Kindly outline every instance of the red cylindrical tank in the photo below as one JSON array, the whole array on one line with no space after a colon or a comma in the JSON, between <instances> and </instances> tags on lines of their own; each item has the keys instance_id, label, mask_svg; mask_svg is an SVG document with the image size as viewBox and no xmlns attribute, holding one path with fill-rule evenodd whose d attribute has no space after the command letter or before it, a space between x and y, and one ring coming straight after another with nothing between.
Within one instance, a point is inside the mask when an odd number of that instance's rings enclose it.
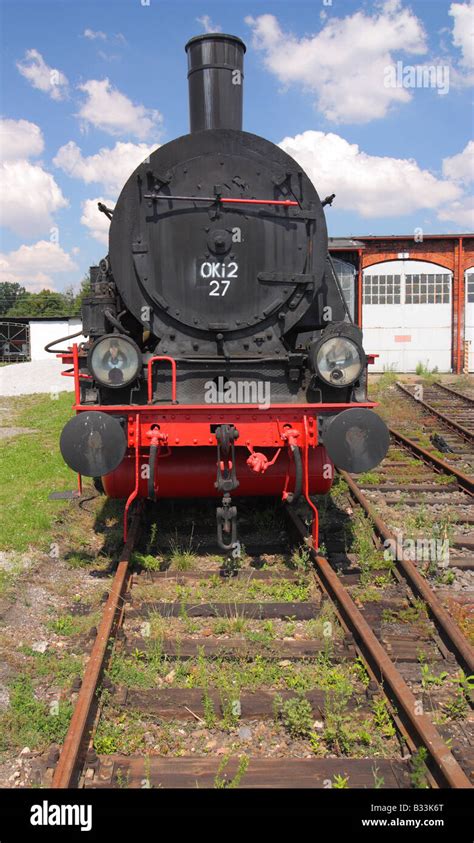
<instances>
[{"instance_id":1,"label":"red cylindrical tank","mask_svg":"<svg viewBox=\"0 0 474 843\"><path fill-rule=\"evenodd\" d=\"M155 478L156 498L186 498L221 497L222 493L215 488L216 472L216 450L204 447L182 447L173 449L171 455L158 459ZM247 464L249 450L236 446L236 472L239 483L238 488L232 492L232 496L272 496L281 497L285 484L286 474L289 466L290 479L288 491L293 491L295 471L293 460L289 456L287 449L283 449L275 463L263 473L256 473ZM309 494L325 494L330 490L333 480L334 468L324 446L309 447L308 457L309 467ZM105 492L110 498L127 498L135 488L135 456L130 452L116 470L102 478ZM139 497L147 497L147 477L141 466L148 465L149 451L145 449L140 457L139 484ZM261 449L270 461L274 454L267 449Z\"/></svg>"}]
</instances>

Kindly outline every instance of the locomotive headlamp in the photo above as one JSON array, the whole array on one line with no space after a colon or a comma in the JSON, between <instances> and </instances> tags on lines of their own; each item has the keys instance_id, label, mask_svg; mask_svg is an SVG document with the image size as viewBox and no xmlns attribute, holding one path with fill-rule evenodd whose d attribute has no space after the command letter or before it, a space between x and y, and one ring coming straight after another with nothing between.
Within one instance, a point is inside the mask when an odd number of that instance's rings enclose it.
<instances>
[{"instance_id":1,"label":"locomotive headlamp","mask_svg":"<svg viewBox=\"0 0 474 843\"><path fill-rule=\"evenodd\" d=\"M95 380L102 386L112 388L118 388L126 386L133 382L140 373L142 365L141 353L137 345L128 337L122 335L115 334L97 339L90 350L88 360L88 366Z\"/></svg>"},{"instance_id":2,"label":"locomotive headlamp","mask_svg":"<svg viewBox=\"0 0 474 843\"><path fill-rule=\"evenodd\" d=\"M333 386L344 387L353 383L360 375L362 368L361 356L358 348L350 339L341 336L328 339L321 345L317 353L316 360L317 370L322 379Z\"/></svg>"},{"instance_id":3,"label":"locomotive headlamp","mask_svg":"<svg viewBox=\"0 0 474 843\"><path fill-rule=\"evenodd\" d=\"M360 376L365 364L365 355L360 340L360 329L345 323L327 328L318 342L313 345L311 352L313 367L320 378L328 384L335 387L347 387L356 381Z\"/></svg>"}]
</instances>

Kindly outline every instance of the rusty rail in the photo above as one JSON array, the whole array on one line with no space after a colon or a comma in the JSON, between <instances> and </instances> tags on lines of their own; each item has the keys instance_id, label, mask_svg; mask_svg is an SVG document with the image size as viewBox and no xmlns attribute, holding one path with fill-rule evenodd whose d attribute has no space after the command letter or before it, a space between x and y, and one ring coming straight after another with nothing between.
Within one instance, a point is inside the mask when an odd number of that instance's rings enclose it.
<instances>
[{"instance_id":1,"label":"rusty rail","mask_svg":"<svg viewBox=\"0 0 474 843\"><path fill-rule=\"evenodd\" d=\"M474 406L474 399L464 394L459 392L450 386L437 382L433 385L445 391L453 396L461 399L466 402L467 405Z\"/></svg>"},{"instance_id":2,"label":"rusty rail","mask_svg":"<svg viewBox=\"0 0 474 843\"><path fill-rule=\"evenodd\" d=\"M474 651L465 637L446 611L436 595L410 559L405 554L396 552L396 560L404 575L413 589L425 602L440 633L455 654L458 660L465 670L471 675L474 671ZM347 484L352 495L363 508L371 520L378 534L386 541L391 541L393 547L397 547L397 539L395 534L391 532L385 522L378 515L370 502L347 472L340 471L341 475Z\"/></svg>"},{"instance_id":3,"label":"rusty rail","mask_svg":"<svg viewBox=\"0 0 474 843\"><path fill-rule=\"evenodd\" d=\"M460 486L467 492L472 495L474 494L474 482L472 476L467 475L456 468L425 449L399 431L389 426L389 431L392 437L418 455L424 461L429 463L444 473L452 475L457 479Z\"/></svg>"},{"instance_id":4,"label":"rusty rail","mask_svg":"<svg viewBox=\"0 0 474 843\"><path fill-rule=\"evenodd\" d=\"M398 382L396 384L398 388L411 398L411 399L441 420L444 423L460 434L463 438L470 442L474 442L474 433L443 414L437 410L431 405L424 401L415 397L404 385Z\"/></svg>"},{"instance_id":5,"label":"rusty rail","mask_svg":"<svg viewBox=\"0 0 474 843\"><path fill-rule=\"evenodd\" d=\"M308 545L319 577L331 598L335 601L348 627L352 632L358 645L374 671L380 676L384 684L384 688L389 687L404 725L415 744L424 746L428 752L429 768L438 786L453 788L473 788L469 780L427 715L417 713L418 708L416 699L401 675L382 646L327 560L317 555L317 551ZM288 516L302 537L306 537L306 528L297 514L288 509Z\"/></svg>"},{"instance_id":6,"label":"rusty rail","mask_svg":"<svg viewBox=\"0 0 474 843\"><path fill-rule=\"evenodd\" d=\"M97 688L104 666L108 645L128 575L131 555L139 533L141 508L135 514L117 568L101 621L86 669L68 730L53 777L52 788L68 788L74 786L77 766L82 748L87 735Z\"/></svg>"}]
</instances>

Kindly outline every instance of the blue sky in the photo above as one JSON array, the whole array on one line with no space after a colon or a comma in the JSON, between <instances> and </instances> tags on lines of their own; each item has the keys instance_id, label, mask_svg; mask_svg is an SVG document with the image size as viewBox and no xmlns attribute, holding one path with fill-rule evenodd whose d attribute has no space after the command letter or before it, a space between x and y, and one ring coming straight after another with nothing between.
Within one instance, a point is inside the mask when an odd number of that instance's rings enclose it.
<instances>
[{"instance_id":1,"label":"blue sky","mask_svg":"<svg viewBox=\"0 0 474 843\"><path fill-rule=\"evenodd\" d=\"M322 197L335 191L337 199L327 215L330 235L409 233L420 227L427 233L472 231L472 206L469 197L473 174L472 107L473 60L469 38L473 28L472 3L437 0L382 0L378 3L349 0L268 0L216 2L204 0L68 0L3 0L1 113L3 130L1 280L19 280L31 289L76 287L85 271L106 252L106 219L95 211L98 197L114 204L122 182L149 150L188 131L186 60L184 45L189 37L213 28L239 35L246 43L244 98L244 129L279 143L305 167ZM434 67L432 77L413 76L417 68Z\"/></svg>"}]
</instances>

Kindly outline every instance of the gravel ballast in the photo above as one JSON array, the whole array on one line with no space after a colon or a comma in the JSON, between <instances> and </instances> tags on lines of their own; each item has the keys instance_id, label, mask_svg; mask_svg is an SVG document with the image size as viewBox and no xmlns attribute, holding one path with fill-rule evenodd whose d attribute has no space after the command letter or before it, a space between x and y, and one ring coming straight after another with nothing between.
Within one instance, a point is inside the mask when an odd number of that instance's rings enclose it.
<instances>
[{"instance_id":1,"label":"gravel ballast","mask_svg":"<svg viewBox=\"0 0 474 843\"><path fill-rule=\"evenodd\" d=\"M57 358L12 364L0 368L0 396L4 397L44 393L74 391L74 378L61 376L61 372L67 370Z\"/></svg>"}]
</instances>

